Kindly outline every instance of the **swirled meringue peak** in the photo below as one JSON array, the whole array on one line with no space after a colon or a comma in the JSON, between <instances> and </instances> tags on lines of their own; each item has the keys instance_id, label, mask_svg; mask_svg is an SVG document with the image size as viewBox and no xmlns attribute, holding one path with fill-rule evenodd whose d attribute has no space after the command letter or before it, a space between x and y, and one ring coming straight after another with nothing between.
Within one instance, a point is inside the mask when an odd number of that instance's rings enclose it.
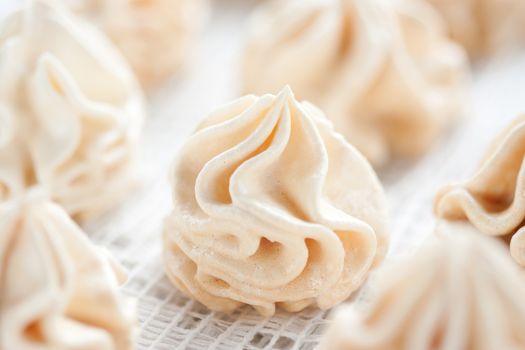
<instances>
[{"instance_id":1,"label":"swirled meringue peak","mask_svg":"<svg viewBox=\"0 0 525 350\"><path fill-rule=\"evenodd\" d=\"M297 0L285 1L275 0L261 5L249 23L242 75L244 93L258 93L275 90L289 83L299 98L318 104L333 122L336 130L341 133L369 159L373 165L380 166L395 156L418 156L430 147L443 129L449 125L462 110L468 70L466 55L462 48L448 39L440 19L430 5L419 0Z\"/></svg>"},{"instance_id":2,"label":"swirled meringue peak","mask_svg":"<svg viewBox=\"0 0 525 350\"><path fill-rule=\"evenodd\" d=\"M209 10L209 0L71 0L61 0L75 12L91 21L107 34L127 59L144 88L151 88L179 71L193 58L192 54L197 45L199 35L207 21Z\"/></svg>"},{"instance_id":3,"label":"swirled meringue peak","mask_svg":"<svg viewBox=\"0 0 525 350\"><path fill-rule=\"evenodd\" d=\"M205 120L183 148L174 165L171 175L174 209L165 222L164 241L165 266L169 277L179 289L214 310L229 311L242 304L251 305L264 316L272 315L277 305L289 311L298 311L312 304L324 309L329 308L342 301L361 285L371 267L381 261L387 249L387 223L384 194L374 172L364 157L332 129L331 125L317 108L310 104L297 102L287 86L278 95L246 96L220 109Z\"/></svg>"},{"instance_id":4,"label":"swirled meringue peak","mask_svg":"<svg viewBox=\"0 0 525 350\"><path fill-rule=\"evenodd\" d=\"M0 203L0 349L87 350L122 350L131 349L135 322L133 301L121 297L118 289L125 277L120 267L107 252L94 247L85 235L60 206L38 198L26 202L12 201Z\"/></svg>"},{"instance_id":5,"label":"swirled meringue peak","mask_svg":"<svg viewBox=\"0 0 525 350\"><path fill-rule=\"evenodd\" d=\"M0 158L2 165L0 172L0 188L4 187L13 192L17 187L39 185L47 188L54 199L76 218L83 219L100 213L116 202L135 181L134 162L137 144L144 114L143 97L138 85L124 60L108 40L94 28L65 12L42 1L34 0L3 20L0 27L0 123L8 127L0 131Z\"/></svg>"},{"instance_id":6,"label":"swirled meringue peak","mask_svg":"<svg viewBox=\"0 0 525 350\"><path fill-rule=\"evenodd\" d=\"M428 0L438 11L444 19L447 25L450 36L466 48L470 55L475 58L502 52L507 52L523 47L525 43L525 29L523 24L525 20L525 2L521 0L465 0L461 1L453 0Z\"/></svg>"},{"instance_id":7,"label":"swirled meringue peak","mask_svg":"<svg viewBox=\"0 0 525 350\"><path fill-rule=\"evenodd\" d=\"M353 306L346 306L336 311L333 322L321 343L320 350L413 350L428 349L439 350L462 349L478 350L509 349L525 349L525 334L522 329L525 322L525 281L523 273L513 262L499 242L478 234L469 224L438 225L438 237L430 241L413 256L387 267L378 273L376 289L377 293L369 305L362 310Z\"/></svg>"},{"instance_id":8,"label":"swirled meringue peak","mask_svg":"<svg viewBox=\"0 0 525 350\"><path fill-rule=\"evenodd\" d=\"M469 179L463 183L447 185L436 195L434 208L436 215L444 219L454 221L468 221L484 234L499 237L510 244L510 253L520 265L525 266L525 160L525 115L518 118L500 133L491 144L477 172Z\"/></svg>"}]
</instances>

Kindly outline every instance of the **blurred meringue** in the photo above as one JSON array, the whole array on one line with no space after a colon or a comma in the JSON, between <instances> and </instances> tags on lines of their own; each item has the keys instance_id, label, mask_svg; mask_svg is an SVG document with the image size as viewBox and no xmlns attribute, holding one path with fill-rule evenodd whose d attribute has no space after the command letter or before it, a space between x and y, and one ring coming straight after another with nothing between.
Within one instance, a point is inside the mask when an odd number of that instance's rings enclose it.
<instances>
[{"instance_id":1,"label":"blurred meringue","mask_svg":"<svg viewBox=\"0 0 525 350\"><path fill-rule=\"evenodd\" d=\"M33 349L94 350L124 350L133 348L134 308L132 301L121 297L118 289L126 277L116 262L105 252L94 247L80 229L59 206L41 199L32 199L26 202L9 201L0 204L0 348L23 350Z\"/></svg>"},{"instance_id":2,"label":"blurred meringue","mask_svg":"<svg viewBox=\"0 0 525 350\"><path fill-rule=\"evenodd\" d=\"M489 147L478 170L473 177L464 183L446 186L437 195L435 201L435 211L437 216L450 220L467 220L484 234L501 237L504 241L510 241L510 253L520 265L525 266L525 231L524 227L525 213L525 116L520 116L498 135Z\"/></svg>"},{"instance_id":3,"label":"blurred meringue","mask_svg":"<svg viewBox=\"0 0 525 350\"><path fill-rule=\"evenodd\" d=\"M0 164L3 164L0 167L0 203L21 194L25 187L25 172L27 157L24 151L24 147L20 145L21 141L17 135L17 121L16 117L8 107L9 106L0 104ZM3 85L0 78L0 86Z\"/></svg>"},{"instance_id":4,"label":"blurred meringue","mask_svg":"<svg viewBox=\"0 0 525 350\"><path fill-rule=\"evenodd\" d=\"M377 293L368 307L360 311L353 306L345 306L338 310L331 326L321 342L320 350L412 350L431 349L435 350L468 349L472 350L525 349L525 334L522 329L525 322L525 281L523 273L511 260L503 247L496 241L478 234L470 225L440 225L437 236L412 257L384 268L378 275L376 287Z\"/></svg>"},{"instance_id":5,"label":"blurred meringue","mask_svg":"<svg viewBox=\"0 0 525 350\"><path fill-rule=\"evenodd\" d=\"M525 43L525 2L521 0L428 0L438 10L445 20L448 26L450 36L464 46L473 58L493 53L504 52L523 47Z\"/></svg>"},{"instance_id":6,"label":"blurred meringue","mask_svg":"<svg viewBox=\"0 0 525 350\"><path fill-rule=\"evenodd\" d=\"M48 189L54 199L76 218L85 219L99 214L114 204L135 182L134 159L144 113L143 96L127 65L113 45L96 29L43 1L30 1L26 6L4 19L0 25L0 87L0 124L8 126L0 132L0 160L3 166L0 170L0 188L0 192L13 193L24 187L38 184Z\"/></svg>"},{"instance_id":7,"label":"blurred meringue","mask_svg":"<svg viewBox=\"0 0 525 350\"><path fill-rule=\"evenodd\" d=\"M387 217L383 190L373 170L363 156L335 132L320 110L309 104L297 102L287 86L278 95L248 96L239 99L213 113L183 147L174 165L170 178L173 188L174 210L165 221L164 240L165 266L169 277L179 289L214 310L230 311L241 304L251 305L264 316L272 316L277 305L293 313L313 304L325 310L344 300L362 284L372 266L383 259L387 246Z\"/></svg>"},{"instance_id":8,"label":"blurred meringue","mask_svg":"<svg viewBox=\"0 0 525 350\"><path fill-rule=\"evenodd\" d=\"M340 132L376 166L382 165L394 156L418 156L429 148L443 129L461 112L468 68L466 55L462 48L447 38L440 18L428 4L418 0L293 0L287 1L275 0L261 5L250 20L242 76L244 93L263 93L275 91L285 84L290 84L299 98L318 104L333 122L336 130Z\"/></svg>"},{"instance_id":9,"label":"blurred meringue","mask_svg":"<svg viewBox=\"0 0 525 350\"><path fill-rule=\"evenodd\" d=\"M207 21L209 10L208 0L61 0L76 12L90 20L94 23L109 36L121 51L135 72L144 88L150 88L176 73L191 60L199 35Z\"/></svg>"}]
</instances>

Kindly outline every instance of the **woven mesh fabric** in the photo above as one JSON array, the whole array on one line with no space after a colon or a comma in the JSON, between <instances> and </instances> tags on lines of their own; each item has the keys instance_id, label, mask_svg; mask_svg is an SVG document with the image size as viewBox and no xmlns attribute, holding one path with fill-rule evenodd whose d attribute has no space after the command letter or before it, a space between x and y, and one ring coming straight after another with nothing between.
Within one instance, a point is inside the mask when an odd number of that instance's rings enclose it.
<instances>
[{"instance_id":1,"label":"woven mesh fabric","mask_svg":"<svg viewBox=\"0 0 525 350\"><path fill-rule=\"evenodd\" d=\"M178 292L165 277L162 262L161 232L163 219L170 211L170 189L167 179L167 170L178 149L202 118L218 105L236 96L236 80L242 33L241 26L249 7L240 0L219 1L199 55L197 55L192 69L151 96L151 115L145 127L141 165L144 181L138 190L126 198L120 206L85 227L93 242L108 247L129 271L129 280L123 288L125 293L137 299L140 330L137 339L137 349L314 349L328 323L329 313L312 308L296 314L279 311L271 319L263 319L247 306L229 314L214 313ZM380 172L388 197L391 217L392 237L390 258L410 252L432 231L433 218L431 213L433 195L440 186L452 180L464 179L470 174L484 148L494 133L514 117L525 111L525 105L519 92L525 91L525 80L519 78L525 74L525 56L479 68L475 73L472 94L466 116L423 158L415 162L396 162ZM355 302L364 304L373 291L366 286L355 296Z\"/></svg>"}]
</instances>

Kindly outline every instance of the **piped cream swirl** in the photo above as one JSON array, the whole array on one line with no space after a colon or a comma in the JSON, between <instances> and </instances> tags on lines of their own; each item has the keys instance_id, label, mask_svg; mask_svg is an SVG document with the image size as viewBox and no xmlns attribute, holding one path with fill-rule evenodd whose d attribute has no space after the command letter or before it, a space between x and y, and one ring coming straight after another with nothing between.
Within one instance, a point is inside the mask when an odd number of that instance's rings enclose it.
<instances>
[{"instance_id":1,"label":"piped cream swirl","mask_svg":"<svg viewBox=\"0 0 525 350\"><path fill-rule=\"evenodd\" d=\"M170 177L173 188L174 210L166 220L164 233L165 263L168 276L183 291L215 310L230 310L242 303L252 305L263 315L273 315L276 304L294 312L312 304L326 309L345 299L361 285L371 267L385 256L387 241L385 199L381 187L373 171L363 156L335 132L319 110L310 104L297 102L289 88L285 88L278 95L246 96L213 113L183 147L175 163Z\"/></svg>"}]
</instances>

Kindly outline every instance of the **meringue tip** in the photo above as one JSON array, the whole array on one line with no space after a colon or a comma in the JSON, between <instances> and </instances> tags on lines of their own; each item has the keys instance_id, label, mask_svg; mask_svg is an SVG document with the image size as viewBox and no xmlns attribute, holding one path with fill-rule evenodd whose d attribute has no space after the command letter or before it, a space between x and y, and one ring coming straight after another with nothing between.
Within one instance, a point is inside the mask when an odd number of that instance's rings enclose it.
<instances>
[{"instance_id":1,"label":"meringue tip","mask_svg":"<svg viewBox=\"0 0 525 350\"><path fill-rule=\"evenodd\" d=\"M277 95L279 97L294 98L294 94L290 86L291 85L286 84L280 91Z\"/></svg>"}]
</instances>

